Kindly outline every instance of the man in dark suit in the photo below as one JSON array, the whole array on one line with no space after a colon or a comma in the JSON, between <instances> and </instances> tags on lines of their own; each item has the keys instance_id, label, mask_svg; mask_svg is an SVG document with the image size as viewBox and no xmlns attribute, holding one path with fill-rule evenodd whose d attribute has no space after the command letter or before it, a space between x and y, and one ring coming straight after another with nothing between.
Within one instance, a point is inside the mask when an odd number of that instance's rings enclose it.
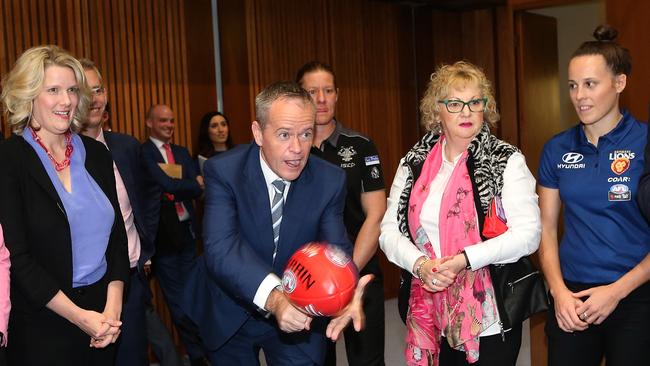
<instances>
[{"instance_id":1,"label":"man in dark suit","mask_svg":"<svg viewBox=\"0 0 650 366\"><path fill-rule=\"evenodd\" d=\"M198 329L183 312L180 306L182 292L185 286L187 274L196 255L196 227L193 200L202 194L202 179L198 174L196 165L186 148L171 143L175 125L174 114L170 107L165 105L154 105L149 110L146 117L146 124L150 132L150 138L141 145L141 153L150 184L158 190L159 204L159 220L155 237L156 254L153 261L154 271L169 307L172 319L179 333L193 365L205 365L203 345L198 337Z\"/></svg>"},{"instance_id":2,"label":"man in dark suit","mask_svg":"<svg viewBox=\"0 0 650 366\"><path fill-rule=\"evenodd\" d=\"M343 221L345 190L345 175L342 170L320 159L308 157L314 132L315 107L307 93L298 84L282 82L266 87L256 98L256 120L251 124L256 144L242 145L205 163L206 194L204 224L204 254L193 269L184 299L185 312L200 326L202 338L210 351L210 360L217 365L257 365L258 351L263 348L268 365L306 365L323 364L326 334L334 340L352 318L358 331L362 325L361 297L366 278L361 281L354 300L346 310L326 326L322 318L313 319L293 306L281 289L280 277L291 255L305 243L316 240L324 240L339 246L351 256L351 248Z\"/></svg>"},{"instance_id":3,"label":"man in dark suit","mask_svg":"<svg viewBox=\"0 0 650 366\"><path fill-rule=\"evenodd\" d=\"M87 83L92 93L92 102L82 133L103 143L111 151L119 203L127 235L130 267L130 284L126 293L121 318L123 323L121 336L118 342L116 365L135 366L148 365L146 324L145 319L145 311L151 295L146 278L151 257L154 251L151 235L157 224L157 198L154 191L144 186L141 174L140 143L133 137L119 133L103 132L103 114L107 101L107 95L100 72L92 60L82 59L81 63L84 68Z\"/></svg>"}]
</instances>

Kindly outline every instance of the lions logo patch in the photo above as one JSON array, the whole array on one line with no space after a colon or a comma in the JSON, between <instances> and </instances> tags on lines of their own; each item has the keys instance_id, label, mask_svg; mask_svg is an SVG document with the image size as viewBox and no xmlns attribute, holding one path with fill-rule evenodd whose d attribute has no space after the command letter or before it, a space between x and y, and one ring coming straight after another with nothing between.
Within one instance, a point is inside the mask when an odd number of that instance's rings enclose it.
<instances>
[{"instance_id":1,"label":"lions logo patch","mask_svg":"<svg viewBox=\"0 0 650 366\"><path fill-rule=\"evenodd\" d=\"M630 160L626 158L622 157L615 159L611 164L611 169L615 174L620 175L627 171L629 169L630 165Z\"/></svg>"}]
</instances>

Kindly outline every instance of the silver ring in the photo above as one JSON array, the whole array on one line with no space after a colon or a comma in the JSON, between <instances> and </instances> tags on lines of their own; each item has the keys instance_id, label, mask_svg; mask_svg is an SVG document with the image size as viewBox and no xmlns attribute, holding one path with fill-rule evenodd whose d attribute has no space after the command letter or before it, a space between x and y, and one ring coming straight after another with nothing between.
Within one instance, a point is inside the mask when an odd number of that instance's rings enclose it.
<instances>
[{"instance_id":1,"label":"silver ring","mask_svg":"<svg viewBox=\"0 0 650 366\"><path fill-rule=\"evenodd\" d=\"M438 284L438 280L435 278L433 278L431 282L433 286L436 286Z\"/></svg>"},{"instance_id":2,"label":"silver ring","mask_svg":"<svg viewBox=\"0 0 650 366\"><path fill-rule=\"evenodd\" d=\"M587 312L583 312L582 316L582 320L585 321L587 321L585 320L589 317L588 316Z\"/></svg>"}]
</instances>

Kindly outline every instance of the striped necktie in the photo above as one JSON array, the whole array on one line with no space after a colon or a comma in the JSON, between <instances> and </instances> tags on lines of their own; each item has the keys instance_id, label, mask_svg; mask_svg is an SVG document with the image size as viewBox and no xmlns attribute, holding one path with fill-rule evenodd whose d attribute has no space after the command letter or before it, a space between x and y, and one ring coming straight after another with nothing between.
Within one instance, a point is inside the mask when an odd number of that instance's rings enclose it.
<instances>
[{"instance_id":1,"label":"striped necktie","mask_svg":"<svg viewBox=\"0 0 650 366\"><path fill-rule=\"evenodd\" d=\"M271 211L273 227L274 240L274 244L273 261L274 261L277 253L279 238L280 227L282 219L283 204L284 202L283 197L283 193L286 187L285 183L280 179L276 179L272 184L274 188L275 192L272 203Z\"/></svg>"}]
</instances>

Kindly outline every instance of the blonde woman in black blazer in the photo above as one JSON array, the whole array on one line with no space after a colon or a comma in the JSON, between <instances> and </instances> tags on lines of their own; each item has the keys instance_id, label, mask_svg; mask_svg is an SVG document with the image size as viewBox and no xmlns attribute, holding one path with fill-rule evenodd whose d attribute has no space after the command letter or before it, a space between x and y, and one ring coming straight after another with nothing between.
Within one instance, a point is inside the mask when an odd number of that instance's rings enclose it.
<instances>
[{"instance_id":1,"label":"blonde woman in black blazer","mask_svg":"<svg viewBox=\"0 0 650 366\"><path fill-rule=\"evenodd\" d=\"M82 67L77 60L56 46L43 46L29 49L19 58L11 72L3 80L1 97L6 116L14 135L0 145L0 164L4 172L0 175L0 221L3 225L6 244L10 251L12 264L11 293L13 306L9 324L8 360L10 365L113 365L114 343L119 335L122 295L129 273L127 242L116 193L112 159L109 152L101 143L76 134L88 105L89 96ZM103 243L91 232L86 238L77 233L84 230L84 226L101 228ZM93 222L79 220L86 214L107 219ZM87 187L91 194L81 196L82 187ZM85 207L96 207L104 214L100 216L93 210ZM79 273L84 274L83 281L80 286ZM97 265L89 270L87 264Z\"/></svg>"}]
</instances>

